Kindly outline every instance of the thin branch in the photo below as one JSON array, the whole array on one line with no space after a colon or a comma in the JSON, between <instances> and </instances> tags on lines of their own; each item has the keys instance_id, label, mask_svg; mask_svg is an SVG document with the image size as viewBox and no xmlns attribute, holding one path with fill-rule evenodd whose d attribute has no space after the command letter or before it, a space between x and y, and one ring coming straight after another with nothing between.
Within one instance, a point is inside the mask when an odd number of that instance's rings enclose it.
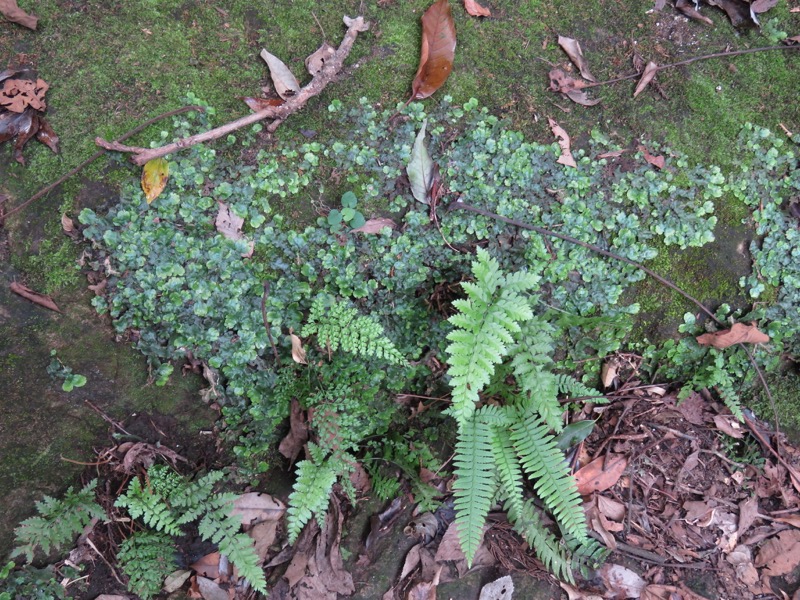
<instances>
[{"instance_id":1,"label":"thin branch","mask_svg":"<svg viewBox=\"0 0 800 600\"><path fill-rule=\"evenodd\" d=\"M168 145L153 149L127 146L113 142L109 142L99 137L95 139L96 144L106 149L133 154L131 161L140 166L153 159L205 142L220 138L234 131L268 118L273 119L266 129L271 134L289 116L303 108L310 98L319 95L341 70L346 59L358 34L368 30L369 24L360 16L354 19L344 17L348 28L340 45L331 58L325 62L321 71L298 93L279 106L271 106L206 132L184 138Z\"/></svg>"},{"instance_id":2,"label":"thin branch","mask_svg":"<svg viewBox=\"0 0 800 600\"><path fill-rule=\"evenodd\" d=\"M39 191L26 201L19 205L13 208L0 218L0 225L2 224L2 220L23 209L35 201L43 197L65 181L76 174L91 163L104 154L107 150L105 148L98 151L90 157L57 180ZM137 134L153 124L163 119L192 111L205 111L201 106L187 106L171 111L167 112L150 119L124 134L111 143L119 143Z\"/></svg>"},{"instance_id":3,"label":"thin branch","mask_svg":"<svg viewBox=\"0 0 800 600\"><path fill-rule=\"evenodd\" d=\"M656 66L654 70L656 72L675 67L687 65L698 61L719 58L748 54L765 51L780 50L800 50L800 44L788 45L780 45L716 53L695 57L674 63ZM638 79L642 77L644 71L628 75L619 77L605 81L588 83L581 82L573 89L582 90L599 86L616 83L627 80ZM560 88L552 91L561 92Z\"/></svg>"}]
</instances>

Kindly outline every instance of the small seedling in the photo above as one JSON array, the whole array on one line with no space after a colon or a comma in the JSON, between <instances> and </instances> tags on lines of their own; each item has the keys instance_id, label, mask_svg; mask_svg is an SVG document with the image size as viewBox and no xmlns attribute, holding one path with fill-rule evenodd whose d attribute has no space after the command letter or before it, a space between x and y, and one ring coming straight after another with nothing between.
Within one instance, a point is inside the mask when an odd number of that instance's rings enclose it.
<instances>
[{"instance_id":1,"label":"small seedling","mask_svg":"<svg viewBox=\"0 0 800 600\"><path fill-rule=\"evenodd\" d=\"M87 379L84 375L73 373L72 369L64 364L57 356L57 351L52 348L51 353L52 359L47 368L48 374L54 379L63 379L62 390L66 392L70 392L75 388L82 387L87 383Z\"/></svg>"},{"instance_id":2,"label":"small seedling","mask_svg":"<svg viewBox=\"0 0 800 600\"><path fill-rule=\"evenodd\" d=\"M342 207L341 211L337 209L331 210L327 219L332 231L337 232L342 228L344 223L351 228L357 228L363 226L366 220L362 213L355 208L357 204L357 199L355 195L352 191L348 191L341 198Z\"/></svg>"}]
</instances>

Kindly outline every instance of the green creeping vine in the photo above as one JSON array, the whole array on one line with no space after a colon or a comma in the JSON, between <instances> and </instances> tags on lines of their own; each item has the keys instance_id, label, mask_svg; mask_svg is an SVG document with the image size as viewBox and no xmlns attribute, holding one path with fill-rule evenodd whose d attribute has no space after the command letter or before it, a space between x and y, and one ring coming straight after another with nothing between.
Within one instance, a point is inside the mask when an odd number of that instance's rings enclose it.
<instances>
[{"instance_id":1,"label":"green creeping vine","mask_svg":"<svg viewBox=\"0 0 800 600\"><path fill-rule=\"evenodd\" d=\"M550 325L533 316L531 299L524 294L538 283L538 278L525 272L506 275L500 269L500 264L479 247L473 267L474 282L462 284L468 298L453 302L459 312L448 320L456 327L447 337L452 342L448 347L453 405L447 411L457 420L458 432L454 463L457 480L454 486L456 517L462 548L470 564L480 544L486 517L495 498L504 500L512 522L517 524L548 567L561 576L571 579L569 550L560 546L556 538L541 525L531 503L524 500L523 477L528 475L539 497L552 512L564 536L573 540L576 548L589 543L580 497L552 430L561 431L561 410L557 395L561 386L592 395L596 393L575 381L566 385L567 378L548 372L553 344ZM502 405L488 404L476 409L481 393L501 371L503 383L492 387L497 393L504 386L509 370L495 368L507 358L518 389L502 392Z\"/></svg>"},{"instance_id":2,"label":"green creeping vine","mask_svg":"<svg viewBox=\"0 0 800 600\"><path fill-rule=\"evenodd\" d=\"M172 537L182 535L182 526L199 520L198 529L200 537L217 545L221 553L227 556L240 573L258 591L266 593L266 582L263 571L259 568L253 540L241 531L241 519L230 514L235 494L213 492L213 486L223 478L223 472L213 471L193 482L189 482L167 467L156 465L148 468L148 484L144 486L139 478L133 478L126 493L117 498L116 506L126 508L133 519L140 519L157 532L138 534L127 541L118 557L138 594L146 598L157 594L163 582L161 575L169 574L176 567L169 551L173 544ZM159 576L155 577L150 569L155 569Z\"/></svg>"}]
</instances>

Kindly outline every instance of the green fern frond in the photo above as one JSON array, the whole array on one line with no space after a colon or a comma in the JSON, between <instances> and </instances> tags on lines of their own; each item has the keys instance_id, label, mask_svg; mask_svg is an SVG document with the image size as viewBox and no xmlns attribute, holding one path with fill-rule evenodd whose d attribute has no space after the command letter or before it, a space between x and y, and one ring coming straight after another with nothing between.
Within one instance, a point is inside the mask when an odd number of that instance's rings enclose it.
<instances>
[{"instance_id":1,"label":"green fern frond","mask_svg":"<svg viewBox=\"0 0 800 600\"><path fill-rule=\"evenodd\" d=\"M521 414L519 419L512 428L511 436L520 458L524 470L532 480L535 488L540 497L553 512L562 530L574 536L581 541L587 538L586 524L580 498L574 481L553 436L548 433L548 426L544 424L538 414L531 411L525 415Z\"/></svg>"},{"instance_id":2,"label":"green fern frond","mask_svg":"<svg viewBox=\"0 0 800 600\"><path fill-rule=\"evenodd\" d=\"M115 506L126 508L133 519L141 518L145 524L157 530L172 535L181 535L182 531L179 526L178 515L173 512L163 497L156 493L150 488L143 488L140 478L136 477L131 480L126 493L118 497Z\"/></svg>"},{"instance_id":3,"label":"green fern frond","mask_svg":"<svg viewBox=\"0 0 800 600\"><path fill-rule=\"evenodd\" d=\"M207 509L212 500L218 502L222 494L216 494L213 490L214 485L224 477L224 473L220 471L212 471L189 484L184 483L179 489L179 493L175 493L170 498L173 506L179 514L177 521L178 525L189 523L200 517Z\"/></svg>"},{"instance_id":4,"label":"green fern frond","mask_svg":"<svg viewBox=\"0 0 800 600\"><path fill-rule=\"evenodd\" d=\"M456 445L454 462L456 479L454 485L456 520L461 547L470 566L481 541L483 527L496 489L495 478L495 466L491 443L492 433L490 425L483 421L479 410L473 417L459 428L458 439Z\"/></svg>"},{"instance_id":5,"label":"green fern frond","mask_svg":"<svg viewBox=\"0 0 800 600\"><path fill-rule=\"evenodd\" d=\"M17 547L11 556L25 555L28 562L32 562L36 548L40 546L46 555L53 549L57 549L80 533L93 518L105 518L105 511L94 501L94 491L98 480L92 480L78 492L74 492L73 487L69 488L62 499L57 499L47 496L35 504L38 515L22 521L15 531L15 542Z\"/></svg>"},{"instance_id":6,"label":"green fern frond","mask_svg":"<svg viewBox=\"0 0 800 600\"><path fill-rule=\"evenodd\" d=\"M294 543L305 525L313 515L324 515L328 505L330 493L337 478L337 472L324 461L319 465L307 460L297 463L297 479L294 486L294 490L289 498L289 505L287 510L289 543Z\"/></svg>"},{"instance_id":7,"label":"green fern frond","mask_svg":"<svg viewBox=\"0 0 800 600\"><path fill-rule=\"evenodd\" d=\"M507 430L492 427L491 444L497 471L501 494L517 513L521 513L523 506L523 476L516 450Z\"/></svg>"},{"instance_id":8,"label":"green fern frond","mask_svg":"<svg viewBox=\"0 0 800 600\"><path fill-rule=\"evenodd\" d=\"M496 260L490 257L488 252L479 248L472 268L476 282L461 284L468 298L454 301L453 305L459 312L448 320L456 328L446 336L452 343L447 347L449 371L453 393L450 412L460 424L468 421L473 415L480 391L489 383L497 365L508 353L509 346L514 343L514 334L520 331L520 323L531 319L533 315L528 299L521 295L525 291L534 287L538 282L538 277L521 272L511 277L503 275Z\"/></svg>"},{"instance_id":9,"label":"green fern frond","mask_svg":"<svg viewBox=\"0 0 800 600\"><path fill-rule=\"evenodd\" d=\"M334 301L329 307L325 296L320 295L313 301L307 325L303 326L302 337L316 335L321 346L333 352L340 348L346 352L366 358L381 358L393 364L404 365L408 363L390 339L387 338L381 325L368 316L361 315L358 310L340 301Z\"/></svg>"},{"instance_id":10,"label":"green fern frond","mask_svg":"<svg viewBox=\"0 0 800 600\"><path fill-rule=\"evenodd\" d=\"M570 375L564 374L556 374L556 380L558 389L561 394L571 398L588 397L593 404L604 404L609 402L608 398L602 395L599 391L584 384Z\"/></svg>"},{"instance_id":11,"label":"green fern frond","mask_svg":"<svg viewBox=\"0 0 800 600\"><path fill-rule=\"evenodd\" d=\"M556 536L543 525L532 500L528 500L519 511L512 503L506 502L506 508L509 519L515 530L520 534L544 565L546 569L562 580L573 582L574 578L571 568L571 558L566 550L560 543Z\"/></svg>"},{"instance_id":12,"label":"green fern frond","mask_svg":"<svg viewBox=\"0 0 800 600\"><path fill-rule=\"evenodd\" d=\"M128 589L144 600L148 600L156 595L161 591L165 578L177 568L174 557L175 553L175 548L172 537L167 534L148 531L142 531L134 534L123 542L117 555L117 559L124 573L129 578Z\"/></svg>"}]
</instances>

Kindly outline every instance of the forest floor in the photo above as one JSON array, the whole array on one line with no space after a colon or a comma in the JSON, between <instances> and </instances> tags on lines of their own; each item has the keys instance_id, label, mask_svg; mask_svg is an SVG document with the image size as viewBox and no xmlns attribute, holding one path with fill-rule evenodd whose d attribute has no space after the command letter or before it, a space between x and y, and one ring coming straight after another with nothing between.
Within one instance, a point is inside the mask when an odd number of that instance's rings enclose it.
<instances>
[{"instance_id":1,"label":"forest floor","mask_svg":"<svg viewBox=\"0 0 800 600\"><path fill-rule=\"evenodd\" d=\"M218 124L249 113L241 97L256 96L272 82L258 52L267 47L300 72L302 61L326 39L335 43L343 30L341 16L363 14L373 27L359 38L340 78L280 127L275 137L286 140L312 130L332 140L337 133L326 129L325 113L333 99L352 106L362 97L385 108L407 100L419 59L420 19L430 0L276 0L258 5L245 1L176 0L109 3L96 0L45 0L18 4L40 18L36 32L0 20L0 69L29 67L49 83L47 119L60 138L60 155L33 141L24 148L25 166L12 161L12 143L0 144L0 208L5 214L95 152L94 137L113 139L151 117L183 106L189 91L216 108ZM657 84L633 99L634 80L594 88L598 106L581 106L547 89L549 69L569 62L557 43L558 34L578 39L599 81L633 73L636 57L665 64L707 54L773 45L800 32L798 0L781 0L761 17L762 26L733 26L724 11L704 7L711 25L687 18L670 3L655 11L653 0L589 0L577 2L485 0L491 18L471 18L457 1L451 0L459 39L452 74L442 90L460 104L473 97L533 140L553 142L548 117L557 120L580 149L597 129L624 147L655 143L680 151L696 162L737 169L732 143L745 123L800 131L800 51L770 51L704 61L659 72ZM217 440L217 411L198 400L201 377L179 366L165 387L156 387L143 357L115 337L107 318L95 314L85 274L76 265L83 248L63 232L62 215L113 205L121 184L139 176L138 170L116 155L98 160L44 198L5 219L0 235L0 435L0 557L12 548L14 526L34 513L34 501L102 471L96 457L120 442L118 424L139 439L183 453L197 470L224 467L232 458ZM796 514L779 508L800 503L784 465L768 449L776 446L789 465L800 460L797 449L770 426L754 419L743 429L730 422L723 409L697 395L678 405L673 393L641 392L633 358L621 370L602 425L586 442L584 459L622 460L628 473L591 496L590 527L603 542L617 549L609 563L620 571L604 571L579 589L653 598L742 598L797 593L799 560L775 561L800 553ZM589 593L560 587L520 545L499 514L487 538L483 567L468 572L445 535L421 545L408 502L384 506L365 499L339 532L358 599L377 599L393 588L398 597L433 597L418 585L437 579L439 598L478 599L482 586L511 571L518 598L590 598ZM716 242L678 255L664 254L652 268L709 305L746 303L736 282L751 269L748 257L736 250L754 237L744 206L722 202ZM655 339L674 336L688 305L647 281L635 291L643 310L638 334ZM781 431L800 431L800 392L795 375L772 376ZM46 374L54 349L62 362L88 378L85 386L68 393ZM15 280L54 298L62 313L47 312L8 291ZM96 575L78 595L91 600L102 592L124 593L98 560ZM292 485L285 471L271 476L260 490L285 503ZM300 225L316 218L312 206L274 206ZM142 147L159 138L159 124L133 138ZM284 579L275 571L273 598L290 597ZM768 405L756 393L751 404L769 422ZM436 514L442 533L453 518ZM404 565L413 570L413 579L399 577Z\"/></svg>"}]
</instances>

